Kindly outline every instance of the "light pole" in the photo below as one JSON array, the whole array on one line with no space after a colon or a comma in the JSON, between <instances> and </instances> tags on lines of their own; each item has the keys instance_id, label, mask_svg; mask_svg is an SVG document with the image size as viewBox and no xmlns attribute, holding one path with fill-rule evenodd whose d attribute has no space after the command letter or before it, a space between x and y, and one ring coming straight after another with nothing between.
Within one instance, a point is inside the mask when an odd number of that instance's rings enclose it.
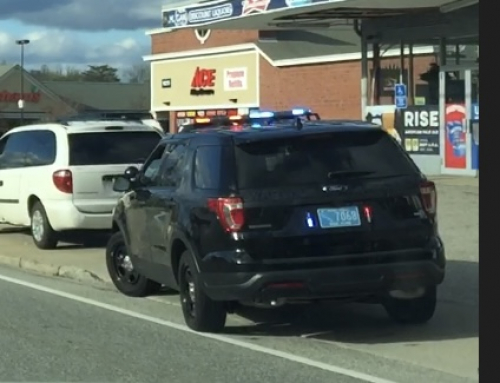
<instances>
[{"instance_id":1,"label":"light pole","mask_svg":"<svg viewBox=\"0 0 500 383\"><path fill-rule=\"evenodd\" d=\"M24 51L25 45L29 44L31 40L25 39L21 39L23 40L16 40L16 44L21 46L21 61L20 68L21 66L20 92L20 98L18 102L18 106L20 110L20 125L23 125L24 121Z\"/></svg>"}]
</instances>

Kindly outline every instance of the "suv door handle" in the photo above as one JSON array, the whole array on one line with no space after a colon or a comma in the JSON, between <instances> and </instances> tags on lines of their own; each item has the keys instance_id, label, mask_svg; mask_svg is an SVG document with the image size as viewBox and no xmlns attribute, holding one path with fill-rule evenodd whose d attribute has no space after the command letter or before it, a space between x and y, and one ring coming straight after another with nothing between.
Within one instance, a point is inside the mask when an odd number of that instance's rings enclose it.
<instances>
[{"instance_id":1,"label":"suv door handle","mask_svg":"<svg viewBox=\"0 0 500 383\"><path fill-rule=\"evenodd\" d=\"M4 185L2 184L4 184L2 180L0 180L0 187Z\"/></svg>"}]
</instances>

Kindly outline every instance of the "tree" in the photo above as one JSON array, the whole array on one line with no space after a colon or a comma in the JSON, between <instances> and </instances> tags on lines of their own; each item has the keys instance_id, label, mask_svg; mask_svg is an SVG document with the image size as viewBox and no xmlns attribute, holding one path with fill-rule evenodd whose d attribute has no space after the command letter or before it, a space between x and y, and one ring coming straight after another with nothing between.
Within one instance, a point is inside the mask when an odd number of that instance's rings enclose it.
<instances>
[{"instance_id":1,"label":"tree","mask_svg":"<svg viewBox=\"0 0 500 383\"><path fill-rule=\"evenodd\" d=\"M125 80L129 83L143 83L150 80L150 65L146 63L139 63L133 65L129 68L124 71L124 76Z\"/></svg>"},{"instance_id":2,"label":"tree","mask_svg":"<svg viewBox=\"0 0 500 383\"><path fill-rule=\"evenodd\" d=\"M50 67L47 65L43 65L38 69L29 71L34 77L40 81L81 81L82 77L81 71L79 69L72 67L68 67L64 68L61 66L56 66Z\"/></svg>"},{"instance_id":3,"label":"tree","mask_svg":"<svg viewBox=\"0 0 500 383\"><path fill-rule=\"evenodd\" d=\"M119 82L120 80L117 74L118 70L115 68L108 65L89 65L87 70L81 73L83 81L100 82Z\"/></svg>"}]
</instances>

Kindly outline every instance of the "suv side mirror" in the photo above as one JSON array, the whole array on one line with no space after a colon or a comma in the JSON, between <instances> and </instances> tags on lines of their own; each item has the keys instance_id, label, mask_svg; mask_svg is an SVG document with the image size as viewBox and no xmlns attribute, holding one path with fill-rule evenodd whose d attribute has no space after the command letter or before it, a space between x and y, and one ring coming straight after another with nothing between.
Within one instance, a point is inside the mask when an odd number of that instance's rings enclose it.
<instances>
[{"instance_id":1,"label":"suv side mirror","mask_svg":"<svg viewBox=\"0 0 500 383\"><path fill-rule=\"evenodd\" d=\"M139 173L139 169L138 168L134 166L129 166L125 171L123 177L130 182L133 182L137 177Z\"/></svg>"},{"instance_id":2,"label":"suv side mirror","mask_svg":"<svg viewBox=\"0 0 500 383\"><path fill-rule=\"evenodd\" d=\"M119 176L121 177L116 178L113 184L113 191L118 192L125 192L129 191L132 185L132 183L129 179L124 176Z\"/></svg>"}]
</instances>

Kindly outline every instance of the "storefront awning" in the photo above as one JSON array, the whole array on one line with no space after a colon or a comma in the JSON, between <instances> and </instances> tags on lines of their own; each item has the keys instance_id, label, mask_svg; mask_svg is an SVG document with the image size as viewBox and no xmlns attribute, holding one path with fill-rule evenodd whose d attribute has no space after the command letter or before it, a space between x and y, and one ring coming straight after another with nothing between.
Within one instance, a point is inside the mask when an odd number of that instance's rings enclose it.
<instances>
[{"instance_id":1,"label":"storefront awning","mask_svg":"<svg viewBox=\"0 0 500 383\"><path fill-rule=\"evenodd\" d=\"M396 16L433 10L437 10L451 0L297 0L218 0L179 7L164 7L162 11L163 27L167 29L196 28L223 29L269 29L292 28L327 28L345 20L362 19L369 19Z\"/></svg>"}]
</instances>

